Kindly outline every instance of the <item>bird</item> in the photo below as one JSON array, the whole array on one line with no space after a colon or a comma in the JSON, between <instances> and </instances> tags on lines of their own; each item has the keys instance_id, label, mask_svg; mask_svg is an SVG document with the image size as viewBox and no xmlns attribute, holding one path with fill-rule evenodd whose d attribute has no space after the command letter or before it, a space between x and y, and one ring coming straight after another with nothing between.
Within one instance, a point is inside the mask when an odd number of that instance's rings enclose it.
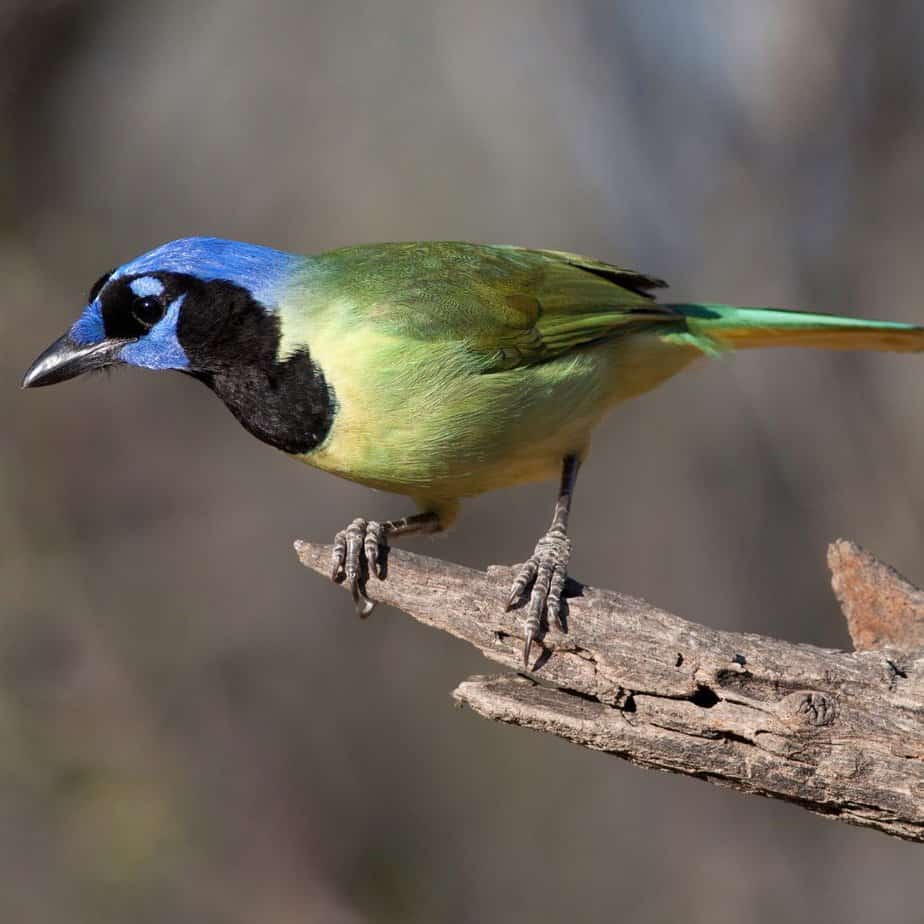
<instances>
[{"instance_id":1,"label":"bird","mask_svg":"<svg viewBox=\"0 0 924 924\"><path fill-rule=\"evenodd\" d=\"M810 312L709 303L670 303L655 298L666 283L652 276L570 252L452 241L364 244L304 256L265 246L211 237L188 237L163 244L101 276L89 291L86 304L69 330L39 355L23 377L23 388L51 385L113 365L178 371L207 385L252 436L302 462L367 486L411 498L419 512L390 521L354 518L334 539L330 577L349 586L359 615L370 613L369 578L384 579L384 549L396 537L447 530L465 497L529 482L559 479L550 526L517 572L505 607L524 611L523 665L551 620L564 627L563 595L572 548L567 526L579 468L588 456L592 430L614 406L658 386L699 359L740 349L778 347L918 352L924 349L924 326Z\"/></svg>"}]
</instances>

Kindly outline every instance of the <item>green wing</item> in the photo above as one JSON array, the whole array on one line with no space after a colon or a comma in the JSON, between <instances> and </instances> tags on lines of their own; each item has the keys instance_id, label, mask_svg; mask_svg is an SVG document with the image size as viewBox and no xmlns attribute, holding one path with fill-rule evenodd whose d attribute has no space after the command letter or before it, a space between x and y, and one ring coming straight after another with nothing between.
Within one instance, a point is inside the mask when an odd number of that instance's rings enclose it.
<instances>
[{"instance_id":1,"label":"green wing","mask_svg":"<svg viewBox=\"0 0 924 924\"><path fill-rule=\"evenodd\" d=\"M524 269L511 274L505 291L500 292L500 315L504 323L485 332L481 338L473 341L474 349L496 352L492 369L502 369L546 361L581 346L667 322L676 323L678 314L655 303L648 291L666 285L662 281L625 269L566 252L526 250L512 247L503 249L511 261Z\"/></svg>"},{"instance_id":2,"label":"green wing","mask_svg":"<svg viewBox=\"0 0 924 924\"><path fill-rule=\"evenodd\" d=\"M580 346L657 325L676 324L683 319L675 310L655 303L649 291L665 285L662 281L625 269L566 252L451 242L428 242L411 244L383 244L332 251L319 257L332 269L331 280L348 296L359 321L376 323L399 334L420 340L461 341L482 358L484 371L496 371L548 361Z\"/></svg>"}]
</instances>

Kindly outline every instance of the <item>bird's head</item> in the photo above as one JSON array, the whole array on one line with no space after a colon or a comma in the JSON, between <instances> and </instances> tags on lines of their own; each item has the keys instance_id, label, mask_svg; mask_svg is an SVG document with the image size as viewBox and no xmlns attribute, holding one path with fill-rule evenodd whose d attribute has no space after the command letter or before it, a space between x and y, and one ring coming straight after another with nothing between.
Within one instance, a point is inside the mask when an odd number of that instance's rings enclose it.
<instances>
[{"instance_id":1,"label":"bird's head","mask_svg":"<svg viewBox=\"0 0 924 924\"><path fill-rule=\"evenodd\" d=\"M191 238L170 242L102 276L91 288L86 308L70 329L37 358L23 378L23 387L37 387L65 381L86 372L118 365L131 365L154 370L171 369L206 375L243 358L235 349L244 341L250 349L275 348L273 332L277 294L288 280L299 257L268 248L212 238Z\"/></svg>"},{"instance_id":2,"label":"bird's head","mask_svg":"<svg viewBox=\"0 0 924 924\"><path fill-rule=\"evenodd\" d=\"M255 245L213 238L191 238L170 242L102 276L90 290L87 305L71 329L40 354L26 373L22 385L27 388L55 384L94 370L125 364L155 370L178 370L191 374L213 389L250 433L286 452L303 453L320 443L329 428L333 412L333 396L305 346L281 356L282 325L280 299L295 286L305 286L312 262L307 258Z\"/></svg>"}]
</instances>

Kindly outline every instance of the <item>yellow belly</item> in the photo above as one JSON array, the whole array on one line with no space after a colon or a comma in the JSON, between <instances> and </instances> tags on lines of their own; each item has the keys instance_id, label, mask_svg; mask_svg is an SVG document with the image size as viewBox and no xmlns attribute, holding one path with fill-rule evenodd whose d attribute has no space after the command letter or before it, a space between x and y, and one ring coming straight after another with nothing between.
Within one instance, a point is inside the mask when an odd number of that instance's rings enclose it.
<instances>
[{"instance_id":1,"label":"yellow belly","mask_svg":"<svg viewBox=\"0 0 924 924\"><path fill-rule=\"evenodd\" d=\"M459 344L407 343L367 329L343 338L314 337L312 354L334 391L338 407L329 437L319 448L299 459L365 485L413 497L423 506L451 506L450 501L507 486L558 477L564 455L586 455L592 430L613 404L651 388L688 364L697 351L668 345L649 335L624 338L581 350L549 362L496 373L481 374Z\"/></svg>"}]
</instances>

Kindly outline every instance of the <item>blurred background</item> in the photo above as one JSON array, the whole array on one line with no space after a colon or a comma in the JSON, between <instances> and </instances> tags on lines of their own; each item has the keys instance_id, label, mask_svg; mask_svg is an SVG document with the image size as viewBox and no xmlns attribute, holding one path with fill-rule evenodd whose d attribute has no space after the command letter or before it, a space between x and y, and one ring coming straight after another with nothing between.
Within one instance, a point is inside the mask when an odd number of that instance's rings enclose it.
<instances>
[{"instance_id":1,"label":"blurred background","mask_svg":"<svg viewBox=\"0 0 924 924\"><path fill-rule=\"evenodd\" d=\"M672 297L820 309L907 321L924 321L920 282L924 239L924 6L915 1L763 0L398 1L0 0L0 420L0 920L20 922L420 922L618 920L637 922L922 921L921 848L820 819L795 808L652 772L452 708L449 691L469 673L494 669L471 650L386 608L361 624L345 595L296 564L292 539L327 540L355 514L379 518L411 511L405 503L300 466L251 439L207 390L184 378L127 371L26 394L17 389L24 368L82 309L89 286L102 272L172 237L211 233L308 253L354 242L432 238L508 242L582 252L668 278ZM616 412L601 429L575 498L573 575L635 594L701 623L846 648L849 643L823 566L826 542L845 535L924 582L923 363L913 357L772 351L704 365ZM449 538L408 542L409 547L477 566L522 560L547 524L555 485L539 485L473 500Z\"/></svg>"}]
</instances>

